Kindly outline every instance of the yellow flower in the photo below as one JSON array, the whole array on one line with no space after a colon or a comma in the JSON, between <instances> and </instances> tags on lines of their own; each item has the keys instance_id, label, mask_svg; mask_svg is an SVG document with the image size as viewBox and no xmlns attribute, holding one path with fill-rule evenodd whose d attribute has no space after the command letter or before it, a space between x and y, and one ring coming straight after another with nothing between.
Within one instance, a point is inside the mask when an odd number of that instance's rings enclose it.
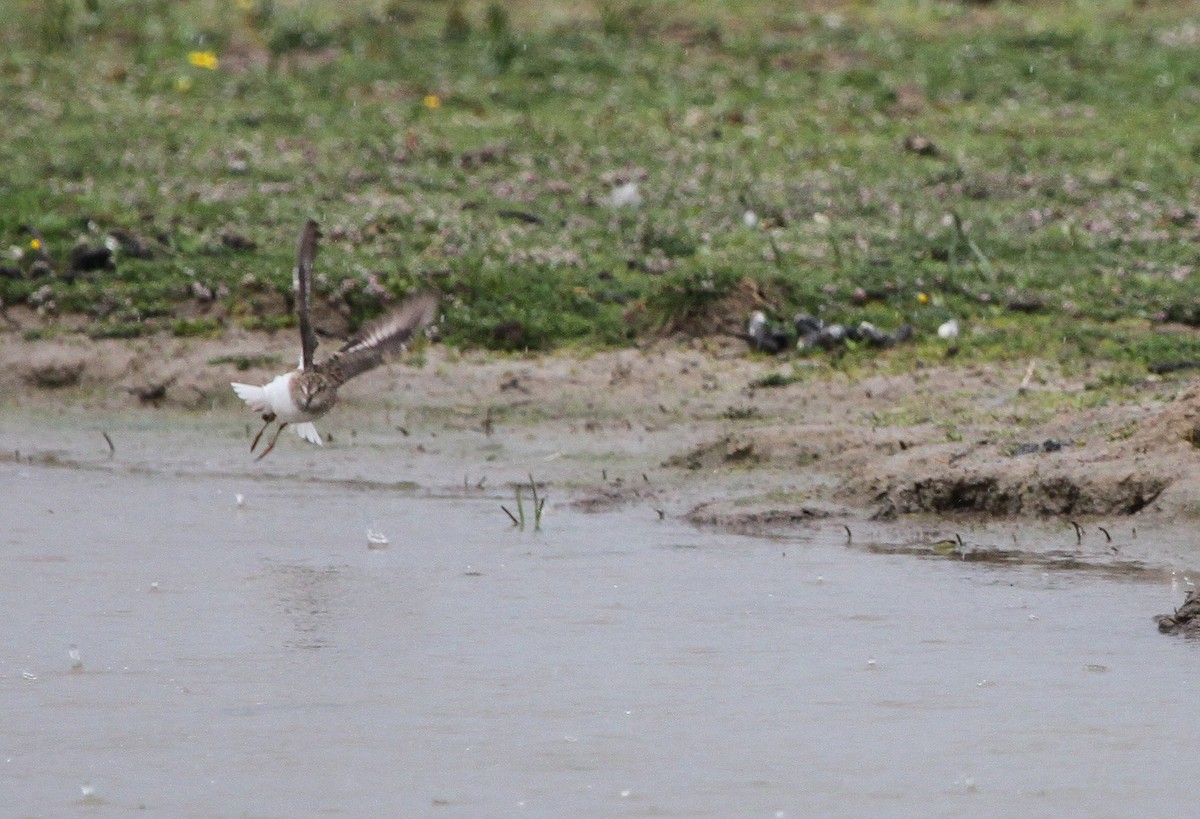
<instances>
[{"instance_id":1,"label":"yellow flower","mask_svg":"<svg viewBox=\"0 0 1200 819\"><path fill-rule=\"evenodd\" d=\"M924 292L918 292L917 299L920 304L924 305L929 303L930 299L929 295Z\"/></svg>"},{"instance_id":2,"label":"yellow flower","mask_svg":"<svg viewBox=\"0 0 1200 819\"><path fill-rule=\"evenodd\" d=\"M188 92L192 86L192 82L190 78L181 76L181 77L176 78L175 84L176 90L182 93Z\"/></svg>"},{"instance_id":3,"label":"yellow flower","mask_svg":"<svg viewBox=\"0 0 1200 819\"><path fill-rule=\"evenodd\" d=\"M423 102L426 108L433 109L439 108L441 104L441 100L439 96L435 94L429 94L424 97Z\"/></svg>"},{"instance_id":4,"label":"yellow flower","mask_svg":"<svg viewBox=\"0 0 1200 819\"><path fill-rule=\"evenodd\" d=\"M214 52L210 51L193 51L188 54L188 62L192 65L201 68L211 70L216 70L220 62Z\"/></svg>"},{"instance_id":5,"label":"yellow flower","mask_svg":"<svg viewBox=\"0 0 1200 819\"><path fill-rule=\"evenodd\" d=\"M39 239L35 238L30 241L30 248L35 251L41 250L42 244Z\"/></svg>"}]
</instances>

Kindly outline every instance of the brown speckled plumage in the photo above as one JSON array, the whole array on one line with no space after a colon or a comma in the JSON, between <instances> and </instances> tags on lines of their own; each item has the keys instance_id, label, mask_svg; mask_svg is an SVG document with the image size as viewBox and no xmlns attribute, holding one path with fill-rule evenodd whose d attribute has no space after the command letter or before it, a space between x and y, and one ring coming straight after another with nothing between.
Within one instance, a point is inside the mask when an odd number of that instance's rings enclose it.
<instances>
[{"instance_id":1,"label":"brown speckled plumage","mask_svg":"<svg viewBox=\"0 0 1200 819\"><path fill-rule=\"evenodd\" d=\"M251 443L251 452L255 449L263 433L272 422L279 420L279 427L266 449L259 455L260 459L272 450L282 429L290 423L296 423L298 434L314 443L320 443L320 438L311 422L326 414L336 403L338 388L354 377L370 370L403 351L410 340L435 318L438 302L437 294L426 292L413 294L388 314L367 327L326 360L315 364L314 356L318 341L311 320L311 300L312 274L320 231L316 222L310 219L301 231L294 274L294 282L301 340L301 366L295 371L278 377L263 387L234 383L234 391L264 418L264 426Z\"/></svg>"},{"instance_id":2,"label":"brown speckled plumage","mask_svg":"<svg viewBox=\"0 0 1200 819\"><path fill-rule=\"evenodd\" d=\"M352 378L370 370L403 351L410 339L434 318L438 300L432 293L420 293L409 298L393 311L350 340L339 350L327 359L307 369L300 370L289 386L293 400L298 407L316 416L324 415L336 402L337 389Z\"/></svg>"}]
</instances>

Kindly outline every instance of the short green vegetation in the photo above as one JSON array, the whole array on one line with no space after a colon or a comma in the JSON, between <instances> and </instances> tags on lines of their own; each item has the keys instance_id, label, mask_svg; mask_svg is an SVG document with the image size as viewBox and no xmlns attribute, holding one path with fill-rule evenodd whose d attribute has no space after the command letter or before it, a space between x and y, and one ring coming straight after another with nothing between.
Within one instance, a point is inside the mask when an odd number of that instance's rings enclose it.
<instances>
[{"instance_id":1,"label":"short green vegetation","mask_svg":"<svg viewBox=\"0 0 1200 819\"><path fill-rule=\"evenodd\" d=\"M166 330L182 336L288 326L294 238L304 218L317 217L326 236L318 263L318 299L356 325L411 288L434 286L446 295L442 336L449 344L518 350L621 345L699 315L751 279L782 322L801 310L829 321L915 327L916 341L889 351L850 348L848 358L940 356L939 325L955 317L963 329L955 344L960 361L1034 356L1169 369L1200 360L1197 252L1200 146L1200 2L972 3L903 0L810 4L787 2L440 2L232 0L0 0L0 95L5 111L0 161L0 301L50 314L85 313L97 338Z\"/></svg>"}]
</instances>

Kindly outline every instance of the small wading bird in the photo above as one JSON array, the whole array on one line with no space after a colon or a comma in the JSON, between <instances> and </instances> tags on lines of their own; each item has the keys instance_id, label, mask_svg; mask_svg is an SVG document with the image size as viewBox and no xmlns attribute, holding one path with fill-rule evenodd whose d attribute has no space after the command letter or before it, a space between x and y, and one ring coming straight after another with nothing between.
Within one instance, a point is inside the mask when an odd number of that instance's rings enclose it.
<instances>
[{"instance_id":1,"label":"small wading bird","mask_svg":"<svg viewBox=\"0 0 1200 819\"><path fill-rule=\"evenodd\" d=\"M318 343L311 319L311 280L319 233L317 222L309 220L301 232L294 275L294 283L302 349L299 369L279 376L262 386L232 382L233 391L255 412L261 414L264 424L251 443L252 453L270 424L277 421L279 425L269 443L256 460L260 460L273 450L281 431L290 424L298 436L316 445L323 444L313 422L326 414L336 402L338 388L353 377L376 367L392 356L403 351L408 341L434 318L437 305L437 295L425 292L411 296L386 316L367 327L326 360L314 365L313 356Z\"/></svg>"}]
</instances>

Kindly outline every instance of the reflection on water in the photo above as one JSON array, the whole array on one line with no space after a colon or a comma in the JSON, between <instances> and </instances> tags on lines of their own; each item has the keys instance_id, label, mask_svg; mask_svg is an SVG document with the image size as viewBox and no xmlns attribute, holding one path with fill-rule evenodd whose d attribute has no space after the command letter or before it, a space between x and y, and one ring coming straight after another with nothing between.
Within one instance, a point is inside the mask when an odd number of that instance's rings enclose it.
<instances>
[{"instance_id":1,"label":"reflection on water","mask_svg":"<svg viewBox=\"0 0 1200 819\"><path fill-rule=\"evenodd\" d=\"M455 816L1169 815L1184 806L1192 769L1198 644L1159 636L1149 617L1179 602L1167 581L1143 573L1124 583L1094 572L847 549L840 527L781 541L695 530L637 507L597 516L550 508L541 535L512 530L496 509L501 498L424 500L395 490L277 480L255 484L240 507L245 478L108 473L0 463L5 496L0 525L7 570L0 577L0 616L9 626L0 663L1 787L8 815L125 816L138 809L164 816L430 815ZM390 533L390 549L369 549L361 533L374 523Z\"/></svg>"},{"instance_id":2,"label":"reflection on water","mask_svg":"<svg viewBox=\"0 0 1200 819\"><path fill-rule=\"evenodd\" d=\"M335 616L332 609L340 596L343 567L315 567L298 563L284 563L269 561L266 572L272 586L272 591L279 609L291 623L292 632L282 643L289 648L320 649L332 645L335 626Z\"/></svg>"}]
</instances>

